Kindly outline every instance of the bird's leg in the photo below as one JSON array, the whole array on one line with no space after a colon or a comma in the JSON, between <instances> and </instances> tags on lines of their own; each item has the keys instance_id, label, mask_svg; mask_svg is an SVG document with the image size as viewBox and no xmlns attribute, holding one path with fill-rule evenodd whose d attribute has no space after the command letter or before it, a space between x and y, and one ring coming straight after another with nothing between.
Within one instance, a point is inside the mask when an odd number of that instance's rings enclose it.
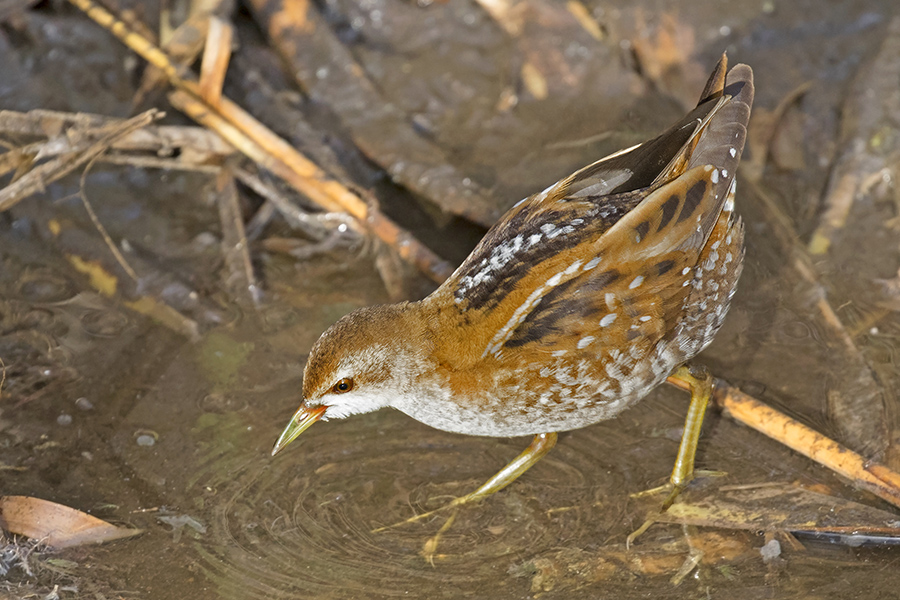
<instances>
[{"instance_id":1,"label":"bird's leg","mask_svg":"<svg viewBox=\"0 0 900 600\"><path fill-rule=\"evenodd\" d=\"M669 482L663 486L635 494L631 497L639 497L668 491L668 495L657 514L651 515L637 530L630 534L626 540L626 546L630 546L633 541L653 524L661 513L665 513L681 492L694 477L694 462L704 416L712 391L712 378L706 367L691 365L681 365L667 378L671 383L679 382L687 385L691 393L691 399L678 452Z\"/></svg>"},{"instance_id":2,"label":"bird's leg","mask_svg":"<svg viewBox=\"0 0 900 600\"><path fill-rule=\"evenodd\" d=\"M553 448L557 440L556 432L536 434L530 445L518 456L476 490L466 495L456 498L446 505L435 510L420 514L396 524L374 529L373 533L383 531L397 526L415 522L428 517L438 512L482 499L502 489L511 483L541 459L548 452Z\"/></svg>"},{"instance_id":3,"label":"bird's leg","mask_svg":"<svg viewBox=\"0 0 900 600\"><path fill-rule=\"evenodd\" d=\"M670 483L673 489L661 510L666 510L674 501L681 490L693 479L695 458L705 413L712 393L712 376L704 366L683 365L677 369L669 378L686 383L690 387L691 399L686 418L685 425L678 452L670 479Z\"/></svg>"}]
</instances>

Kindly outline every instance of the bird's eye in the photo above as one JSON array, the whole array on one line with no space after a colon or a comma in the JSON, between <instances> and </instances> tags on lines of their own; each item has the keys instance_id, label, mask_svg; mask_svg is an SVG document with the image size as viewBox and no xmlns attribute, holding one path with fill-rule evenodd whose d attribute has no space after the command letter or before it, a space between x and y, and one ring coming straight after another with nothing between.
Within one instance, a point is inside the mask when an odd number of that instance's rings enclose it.
<instances>
[{"instance_id":1,"label":"bird's eye","mask_svg":"<svg viewBox=\"0 0 900 600\"><path fill-rule=\"evenodd\" d=\"M332 389L333 392L340 394L348 392L352 390L354 385L352 378L343 378L335 384Z\"/></svg>"}]
</instances>

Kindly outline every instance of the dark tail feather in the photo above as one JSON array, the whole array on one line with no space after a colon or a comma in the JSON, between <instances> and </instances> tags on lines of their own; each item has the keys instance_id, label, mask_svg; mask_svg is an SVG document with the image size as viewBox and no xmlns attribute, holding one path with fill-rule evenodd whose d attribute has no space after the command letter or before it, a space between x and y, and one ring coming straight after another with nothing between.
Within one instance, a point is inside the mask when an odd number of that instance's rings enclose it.
<instances>
[{"instance_id":1,"label":"dark tail feather","mask_svg":"<svg viewBox=\"0 0 900 600\"><path fill-rule=\"evenodd\" d=\"M722 96L725 83L728 62L727 56L724 52L710 76L700 96L699 106L710 100L718 98Z\"/></svg>"},{"instance_id":2,"label":"dark tail feather","mask_svg":"<svg viewBox=\"0 0 900 600\"><path fill-rule=\"evenodd\" d=\"M738 64L728 73L724 87L719 93L730 97L726 104L717 111L702 134L688 165L688 169L700 165L712 165L720 169L721 175L717 184L718 192L723 202L739 163L746 139L748 122L754 94L753 75L751 68L743 64ZM709 82L712 82L716 75L715 71Z\"/></svg>"}]
</instances>

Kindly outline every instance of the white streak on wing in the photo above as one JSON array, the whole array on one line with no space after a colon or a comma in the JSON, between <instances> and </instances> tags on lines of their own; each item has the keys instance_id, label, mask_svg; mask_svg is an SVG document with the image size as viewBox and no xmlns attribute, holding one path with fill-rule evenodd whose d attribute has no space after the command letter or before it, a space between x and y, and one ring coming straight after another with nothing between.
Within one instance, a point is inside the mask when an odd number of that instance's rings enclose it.
<instances>
[{"instance_id":1,"label":"white streak on wing","mask_svg":"<svg viewBox=\"0 0 900 600\"><path fill-rule=\"evenodd\" d=\"M733 179L723 207L723 212L732 212L734 209L734 200L735 196L734 194L736 187L736 179L737 178Z\"/></svg>"},{"instance_id":2,"label":"white streak on wing","mask_svg":"<svg viewBox=\"0 0 900 600\"><path fill-rule=\"evenodd\" d=\"M536 289L516 310L505 325L497 332L482 354L482 359L490 353L496 355L505 342L509 339L515 329L527 316L545 294L565 280L570 279L572 275L580 271L582 264L582 260L575 260L564 272L557 273L547 280L545 284Z\"/></svg>"},{"instance_id":3,"label":"white streak on wing","mask_svg":"<svg viewBox=\"0 0 900 600\"><path fill-rule=\"evenodd\" d=\"M530 294L523 304L518 307L508 321L495 335L482 354L482 358L486 357L489 353L496 354L502 346L508 339L515 328L520 324L549 288L545 286L539 287Z\"/></svg>"},{"instance_id":4,"label":"white streak on wing","mask_svg":"<svg viewBox=\"0 0 900 600\"><path fill-rule=\"evenodd\" d=\"M581 260L577 260L567 268L564 273L566 275L570 275L576 272L581 268L582 262Z\"/></svg>"},{"instance_id":5,"label":"white streak on wing","mask_svg":"<svg viewBox=\"0 0 900 600\"><path fill-rule=\"evenodd\" d=\"M518 235L513 238L498 244L491 250L491 255L479 262L476 272L461 278L458 288L455 294L455 301L459 303L463 302L467 293L473 289L494 279L495 275L522 252L527 251L540 242L544 237L540 234L535 233L526 238L522 235Z\"/></svg>"},{"instance_id":6,"label":"white streak on wing","mask_svg":"<svg viewBox=\"0 0 900 600\"><path fill-rule=\"evenodd\" d=\"M548 239L553 239L561 235L566 235L575 231L575 228L567 224L566 226L549 231L546 235Z\"/></svg>"}]
</instances>

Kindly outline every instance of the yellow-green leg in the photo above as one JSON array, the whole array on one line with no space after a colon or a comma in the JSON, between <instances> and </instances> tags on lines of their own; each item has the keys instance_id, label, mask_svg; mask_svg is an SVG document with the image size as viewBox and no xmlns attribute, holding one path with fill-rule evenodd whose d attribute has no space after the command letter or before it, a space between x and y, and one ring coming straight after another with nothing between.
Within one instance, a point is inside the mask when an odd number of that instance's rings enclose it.
<instances>
[{"instance_id":1,"label":"yellow-green leg","mask_svg":"<svg viewBox=\"0 0 900 600\"><path fill-rule=\"evenodd\" d=\"M530 445L519 455L505 467L472 493L456 498L446 505L438 509L417 515L399 523L375 529L373 533L382 531L424 519L438 512L482 499L502 489L514 481L538 461L555 446L557 439L557 433L536 434Z\"/></svg>"},{"instance_id":2,"label":"yellow-green leg","mask_svg":"<svg viewBox=\"0 0 900 600\"><path fill-rule=\"evenodd\" d=\"M691 399L686 418L685 425L678 452L669 481L666 485L633 495L634 498L662 492L669 492L658 513L648 518L637 530L630 534L626 540L626 546L630 546L633 541L650 527L657 519L659 514L663 513L670 507L681 492L694 477L694 462L704 416L712 391L712 378L706 367L690 365L681 365L669 376L669 380L686 384L691 391Z\"/></svg>"}]
</instances>

